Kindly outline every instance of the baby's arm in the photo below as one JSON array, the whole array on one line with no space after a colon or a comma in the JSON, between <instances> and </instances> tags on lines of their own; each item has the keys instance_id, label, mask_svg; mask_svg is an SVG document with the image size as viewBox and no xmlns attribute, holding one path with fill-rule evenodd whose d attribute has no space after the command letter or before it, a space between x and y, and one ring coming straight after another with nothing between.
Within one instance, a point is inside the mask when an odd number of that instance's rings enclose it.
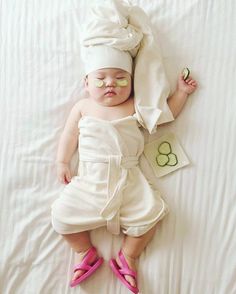
<instances>
[{"instance_id":1,"label":"baby's arm","mask_svg":"<svg viewBox=\"0 0 236 294\"><path fill-rule=\"evenodd\" d=\"M77 147L78 143L78 136L79 134L78 123L81 117L81 101L79 101L79 102L75 104L71 111L67 120L63 131L60 139L57 153L57 157L56 161L57 165L57 176L60 182L67 184L71 181L71 175L70 168L69 164L73 154L75 151Z\"/></svg>"},{"instance_id":2,"label":"baby's arm","mask_svg":"<svg viewBox=\"0 0 236 294\"><path fill-rule=\"evenodd\" d=\"M189 95L193 93L196 90L197 86L197 82L193 79L190 77L184 81L183 74L180 74L179 78L178 79L177 88L175 92L168 98L167 102L172 113L175 119L178 116L187 100L188 96Z\"/></svg>"}]
</instances>

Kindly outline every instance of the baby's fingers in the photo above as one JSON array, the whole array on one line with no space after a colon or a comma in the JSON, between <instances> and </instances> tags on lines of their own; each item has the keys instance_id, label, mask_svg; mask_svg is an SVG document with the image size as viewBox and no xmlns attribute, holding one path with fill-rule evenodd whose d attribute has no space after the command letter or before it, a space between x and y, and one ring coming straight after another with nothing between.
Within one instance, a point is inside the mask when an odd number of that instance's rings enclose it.
<instances>
[{"instance_id":1,"label":"baby's fingers","mask_svg":"<svg viewBox=\"0 0 236 294\"><path fill-rule=\"evenodd\" d=\"M192 80L192 82L191 80L189 84L195 87L197 87L197 82L194 80Z\"/></svg>"},{"instance_id":2,"label":"baby's fingers","mask_svg":"<svg viewBox=\"0 0 236 294\"><path fill-rule=\"evenodd\" d=\"M197 85L198 85L196 81L192 81L191 85L195 87L197 87Z\"/></svg>"},{"instance_id":3,"label":"baby's fingers","mask_svg":"<svg viewBox=\"0 0 236 294\"><path fill-rule=\"evenodd\" d=\"M71 175L69 171L65 174L66 185L67 184L71 182Z\"/></svg>"},{"instance_id":4,"label":"baby's fingers","mask_svg":"<svg viewBox=\"0 0 236 294\"><path fill-rule=\"evenodd\" d=\"M197 82L193 79L191 77L189 78L185 81L185 82L190 85L197 85Z\"/></svg>"},{"instance_id":5,"label":"baby's fingers","mask_svg":"<svg viewBox=\"0 0 236 294\"><path fill-rule=\"evenodd\" d=\"M59 182L63 183L61 184L66 184L66 179L64 175L62 175L58 177Z\"/></svg>"},{"instance_id":6,"label":"baby's fingers","mask_svg":"<svg viewBox=\"0 0 236 294\"><path fill-rule=\"evenodd\" d=\"M189 77L184 81L187 83L192 82L190 81L194 81L193 80L191 76Z\"/></svg>"},{"instance_id":7,"label":"baby's fingers","mask_svg":"<svg viewBox=\"0 0 236 294\"><path fill-rule=\"evenodd\" d=\"M59 172L58 175L58 180L63 184L68 184L71 180L71 176L69 171L65 172Z\"/></svg>"}]
</instances>

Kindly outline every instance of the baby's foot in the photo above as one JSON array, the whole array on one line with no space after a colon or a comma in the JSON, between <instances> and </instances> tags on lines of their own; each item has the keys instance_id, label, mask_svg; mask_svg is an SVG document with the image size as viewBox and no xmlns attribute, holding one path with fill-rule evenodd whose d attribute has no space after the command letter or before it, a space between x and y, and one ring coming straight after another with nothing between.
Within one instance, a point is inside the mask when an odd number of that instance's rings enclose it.
<instances>
[{"instance_id":1,"label":"baby's foot","mask_svg":"<svg viewBox=\"0 0 236 294\"><path fill-rule=\"evenodd\" d=\"M87 250L83 252L76 253L76 257L75 260L76 264L80 264L87 253L90 249ZM78 270L76 271L75 271L71 281L72 282L77 279L85 273L85 270ZM89 263L89 265L90 265L95 262L98 258L98 256L96 253L91 259Z\"/></svg>"},{"instance_id":2,"label":"baby's foot","mask_svg":"<svg viewBox=\"0 0 236 294\"><path fill-rule=\"evenodd\" d=\"M137 271L136 266L136 259L132 258L128 256L122 251L128 265L130 269L136 272ZM124 277L131 286L136 287L137 287L136 280L132 277L128 275L124 275ZM121 266L122 268L122 264L118 256L116 259L116 261L120 268Z\"/></svg>"}]
</instances>

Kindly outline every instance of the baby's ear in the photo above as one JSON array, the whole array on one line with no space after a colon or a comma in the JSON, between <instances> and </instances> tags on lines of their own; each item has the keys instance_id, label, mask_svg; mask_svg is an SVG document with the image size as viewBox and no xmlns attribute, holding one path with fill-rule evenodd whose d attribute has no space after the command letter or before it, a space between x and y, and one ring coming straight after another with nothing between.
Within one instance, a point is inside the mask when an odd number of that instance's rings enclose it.
<instances>
[{"instance_id":1,"label":"baby's ear","mask_svg":"<svg viewBox=\"0 0 236 294\"><path fill-rule=\"evenodd\" d=\"M87 75L84 79L84 85L86 89L88 86L88 77Z\"/></svg>"}]
</instances>

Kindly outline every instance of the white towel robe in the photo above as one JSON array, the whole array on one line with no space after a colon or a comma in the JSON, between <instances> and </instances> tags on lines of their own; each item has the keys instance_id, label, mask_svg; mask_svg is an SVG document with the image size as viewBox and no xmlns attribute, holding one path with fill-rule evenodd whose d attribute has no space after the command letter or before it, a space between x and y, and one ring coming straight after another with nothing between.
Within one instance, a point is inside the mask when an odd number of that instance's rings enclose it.
<instances>
[{"instance_id":1,"label":"white towel robe","mask_svg":"<svg viewBox=\"0 0 236 294\"><path fill-rule=\"evenodd\" d=\"M80 131L79 140L79 175L73 178L71 182L65 188L58 199L52 204L52 223L55 230L61 234L67 234L91 230L99 227L106 226L109 231L114 234L120 234L120 226L125 234L132 236L138 236L142 235L152 228L167 212L167 207L160 195L160 193L152 188L143 174L138 164L139 158L143 151L144 145L144 140L135 116L129 116L124 118L111 121L86 116L80 119L79 126Z\"/></svg>"}]
</instances>

